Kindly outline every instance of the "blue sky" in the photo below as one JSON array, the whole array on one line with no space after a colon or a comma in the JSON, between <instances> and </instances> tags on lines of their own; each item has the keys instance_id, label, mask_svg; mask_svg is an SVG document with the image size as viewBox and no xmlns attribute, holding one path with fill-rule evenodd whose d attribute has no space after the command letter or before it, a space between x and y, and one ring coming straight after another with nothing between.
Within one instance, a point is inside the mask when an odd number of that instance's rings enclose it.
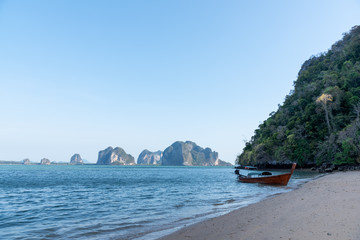
<instances>
[{"instance_id":1,"label":"blue sky","mask_svg":"<svg viewBox=\"0 0 360 240\"><path fill-rule=\"evenodd\" d=\"M43 156L53 161L68 161L75 152L91 162L96 162L98 151L110 146L120 146L136 158L144 148L152 151L163 150L177 140L191 140L203 147L209 147L218 152L221 159L233 162L244 146L243 139L250 139L258 125L277 109L291 89L302 63L311 56L325 51L355 25L360 25L360 1L345 0L341 1L230 1L194 0L170 1L154 0L110 1L71 0L54 1L36 0L0 1L0 160L12 160L19 161L26 158L38 163Z\"/></svg>"}]
</instances>

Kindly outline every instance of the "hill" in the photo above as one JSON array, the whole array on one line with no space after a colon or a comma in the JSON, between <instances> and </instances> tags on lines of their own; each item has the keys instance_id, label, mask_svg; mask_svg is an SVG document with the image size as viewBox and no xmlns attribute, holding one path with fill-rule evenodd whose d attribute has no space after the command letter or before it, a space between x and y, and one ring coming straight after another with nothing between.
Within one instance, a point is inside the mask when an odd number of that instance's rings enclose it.
<instances>
[{"instance_id":1,"label":"hill","mask_svg":"<svg viewBox=\"0 0 360 240\"><path fill-rule=\"evenodd\" d=\"M163 152L161 151L152 152L146 149L140 153L140 154L137 160L137 164L142 165L159 165L161 164L161 160Z\"/></svg>"},{"instance_id":2,"label":"hill","mask_svg":"<svg viewBox=\"0 0 360 240\"><path fill-rule=\"evenodd\" d=\"M118 147L112 148L113 147L109 147L104 150L100 151L99 151L97 163L95 164L102 165L134 165L136 164L133 156L131 155L126 153L123 148Z\"/></svg>"},{"instance_id":3,"label":"hill","mask_svg":"<svg viewBox=\"0 0 360 240\"><path fill-rule=\"evenodd\" d=\"M164 150L163 155L161 159L161 165L166 166L231 166L231 164L221 160L218 157L218 152L213 151L209 148L203 148L199 146L195 143L190 141L183 142L181 141L177 141L170 146Z\"/></svg>"},{"instance_id":4,"label":"hill","mask_svg":"<svg viewBox=\"0 0 360 240\"><path fill-rule=\"evenodd\" d=\"M303 64L299 72L297 79L294 83L294 90L287 95L283 104L264 121L256 130L250 141L246 143L242 153L237 158L236 163L241 164L274 165L279 166L293 162L297 162L301 166L309 166L329 163L337 165L348 164L360 164L360 26L354 26L350 32L344 34L343 39L335 43L326 53L322 53L312 57Z\"/></svg>"}]
</instances>

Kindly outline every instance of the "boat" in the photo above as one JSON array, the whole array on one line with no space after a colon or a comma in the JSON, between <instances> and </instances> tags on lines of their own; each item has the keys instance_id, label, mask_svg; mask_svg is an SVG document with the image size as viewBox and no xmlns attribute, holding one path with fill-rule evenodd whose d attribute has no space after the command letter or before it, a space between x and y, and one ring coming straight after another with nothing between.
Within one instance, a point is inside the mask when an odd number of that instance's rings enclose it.
<instances>
[{"instance_id":1,"label":"boat","mask_svg":"<svg viewBox=\"0 0 360 240\"><path fill-rule=\"evenodd\" d=\"M249 170L257 170L257 167L251 166L245 166L244 169Z\"/></svg>"},{"instance_id":2,"label":"boat","mask_svg":"<svg viewBox=\"0 0 360 240\"><path fill-rule=\"evenodd\" d=\"M264 184L281 185L286 186L292 175L296 167L296 163L293 163L290 174L288 173L277 175L271 175L273 174L269 172L255 173L249 173L247 176L239 174L238 179L240 182L249 183L260 183Z\"/></svg>"}]
</instances>

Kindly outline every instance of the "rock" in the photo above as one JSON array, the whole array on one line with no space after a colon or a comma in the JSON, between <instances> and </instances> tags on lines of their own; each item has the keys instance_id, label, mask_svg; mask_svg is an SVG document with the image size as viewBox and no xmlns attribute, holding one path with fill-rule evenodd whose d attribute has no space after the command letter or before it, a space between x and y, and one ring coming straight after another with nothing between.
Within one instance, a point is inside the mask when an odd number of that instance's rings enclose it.
<instances>
[{"instance_id":1,"label":"rock","mask_svg":"<svg viewBox=\"0 0 360 240\"><path fill-rule=\"evenodd\" d=\"M332 163L330 167L333 171L336 170L337 170L337 166L333 164Z\"/></svg>"},{"instance_id":2,"label":"rock","mask_svg":"<svg viewBox=\"0 0 360 240\"><path fill-rule=\"evenodd\" d=\"M30 163L30 160L27 158L23 160L22 163L22 164L27 165L31 164Z\"/></svg>"},{"instance_id":3,"label":"rock","mask_svg":"<svg viewBox=\"0 0 360 240\"><path fill-rule=\"evenodd\" d=\"M49 159L45 158L43 158L42 160L41 158L40 165L50 165L51 163Z\"/></svg>"},{"instance_id":4,"label":"rock","mask_svg":"<svg viewBox=\"0 0 360 240\"><path fill-rule=\"evenodd\" d=\"M316 167L312 167L311 170L312 171L316 171Z\"/></svg>"},{"instance_id":5,"label":"rock","mask_svg":"<svg viewBox=\"0 0 360 240\"><path fill-rule=\"evenodd\" d=\"M114 150L111 146L105 149L106 150L99 151L98 157L97 164L102 165L134 165L136 164L133 156L129 154L126 153L122 148L118 147L114 148Z\"/></svg>"},{"instance_id":6,"label":"rock","mask_svg":"<svg viewBox=\"0 0 360 240\"><path fill-rule=\"evenodd\" d=\"M223 161L219 159L216 161L215 162L215 166L233 166L231 163Z\"/></svg>"},{"instance_id":7,"label":"rock","mask_svg":"<svg viewBox=\"0 0 360 240\"><path fill-rule=\"evenodd\" d=\"M360 165L352 166L354 165L341 165L343 166L338 166L337 170L340 171L355 171L360 170Z\"/></svg>"},{"instance_id":8,"label":"rock","mask_svg":"<svg viewBox=\"0 0 360 240\"><path fill-rule=\"evenodd\" d=\"M217 152L213 151L209 148L203 148L190 141L183 142L181 141L177 141L170 146L164 150L162 159L160 164L167 166L231 166L231 164L220 160Z\"/></svg>"},{"instance_id":9,"label":"rock","mask_svg":"<svg viewBox=\"0 0 360 240\"><path fill-rule=\"evenodd\" d=\"M75 154L71 157L70 162L70 164L83 164L83 161L80 155L81 154Z\"/></svg>"},{"instance_id":10,"label":"rock","mask_svg":"<svg viewBox=\"0 0 360 240\"><path fill-rule=\"evenodd\" d=\"M324 170L326 173L330 173L333 172L333 169L331 168L327 168Z\"/></svg>"},{"instance_id":11,"label":"rock","mask_svg":"<svg viewBox=\"0 0 360 240\"><path fill-rule=\"evenodd\" d=\"M321 173L328 173L332 172L336 169L338 169L335 166L335 165L328 163L324 163L318 168L318 172Z\"/></svg>"},{"instance_id":12,"label":"rock","mask_svg":"<svg viewBox=\"0 0 360 240\"><path fill-rule=\"evenodd\" d=\"M341 166L337 168L339 169L337 170L342 171L346 171L346 168L342 166Z\"/></svg>"},{"instance_id":13,"label":"rock","mask_svg":"<svg viewBox=\"0 0 360 240\"><path fill-rule=\"evenodd\" d=\"M172 145L165 149L164 153L163 151L162 165L170 166L172 165L177 166L188 165L192 165L186 161L185 158L183 151L183 147L184 143L182 142L176 142L172 144ZM188 152L184 154L186 154L190 151L186 151Z\"/></svg>"},{"instance_id":14,"label":"rock","mask_svg":"<svg viewBox=\"0 0 360 240\"><path fill-rule=\"evenodd\" d=\"M161 164L161 160L163 153L162 151L152 152L148 150L143 150L140 154L137 160L137 164L148 165L159 165Z\"/></svg>"}]
</instances>

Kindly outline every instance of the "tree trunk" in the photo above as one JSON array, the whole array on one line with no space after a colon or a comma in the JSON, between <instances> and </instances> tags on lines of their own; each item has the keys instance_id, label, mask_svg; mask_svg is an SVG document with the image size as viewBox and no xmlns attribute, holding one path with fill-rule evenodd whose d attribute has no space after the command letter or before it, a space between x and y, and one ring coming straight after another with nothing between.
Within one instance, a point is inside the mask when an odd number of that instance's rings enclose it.
<instances>
[{"instance_id":1,"label":"tree trunk","mask_svg":"<svg viewBox=\"0 0 360 240\"><path fill-rule=\"evenodd\" d=\"M329 118L329 114L326 104L323 104L324 110L325 110L325 114L326 122L328 127L329 135L331 134L331 127Z\"/></svg>"}]
</instances>

